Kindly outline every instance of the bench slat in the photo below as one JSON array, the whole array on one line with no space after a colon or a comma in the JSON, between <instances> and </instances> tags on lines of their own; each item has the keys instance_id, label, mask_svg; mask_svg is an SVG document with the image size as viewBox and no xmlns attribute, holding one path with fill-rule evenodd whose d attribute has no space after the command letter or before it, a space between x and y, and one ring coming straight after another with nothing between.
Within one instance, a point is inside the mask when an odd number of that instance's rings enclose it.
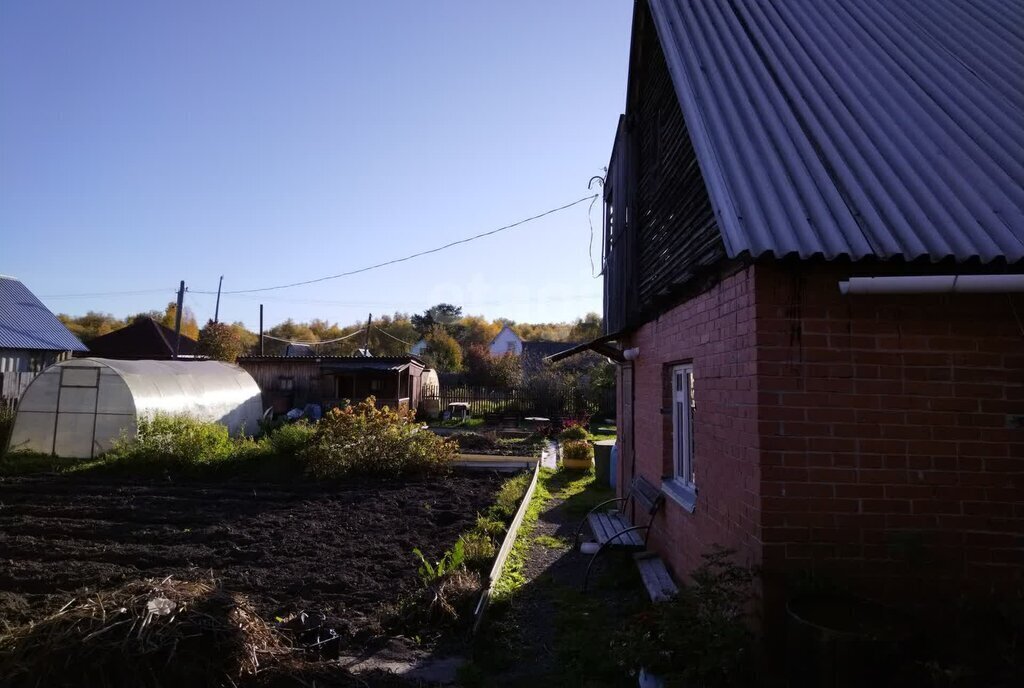
<instances>
[{"instance_id":1,"label":"bench slat","mask_svg":"<svg viewBox=\"0 0 1024 688\"><path fill-rule=\"evenodd\" d=\"M606 542L610 536L605 521L604 514L596 513L589 516L588 520L596 541L602 544Z\"/></svg>"},{"instance_id":2,"label":"bench slat","mask_svg":"<svg viewBox=\"0 0 1024 688\"><path fill-rule=\"evenodd\" d=\"M605 544L624 529L629 527L627 522L617 515L601 514L593 514L587 519L596 540L601 544ZM611 547L620 546L635 546L637 541L630 532L619 536L611 543Z\"/></svg>"}]
</instances>

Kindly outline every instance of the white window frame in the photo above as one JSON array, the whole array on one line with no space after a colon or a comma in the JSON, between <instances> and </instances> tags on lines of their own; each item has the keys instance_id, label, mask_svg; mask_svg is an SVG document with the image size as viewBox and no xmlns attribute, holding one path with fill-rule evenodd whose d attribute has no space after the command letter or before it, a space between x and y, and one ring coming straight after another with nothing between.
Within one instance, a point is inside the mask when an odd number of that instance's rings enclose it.
<instances>
[{"instance_id":1,"label":"white window frame","mask_svg":"<svg viewBox=\"0 0 1024 688\"><path fill-rule=\"evenodd\" d=\"M695 510L697 489L694 468L694 422L695 406L693 388L693 364L674 365L671 370L672 432L673 463L671 477L663 483L666 493L690 512Z\"/></svg>"}]
</instances>

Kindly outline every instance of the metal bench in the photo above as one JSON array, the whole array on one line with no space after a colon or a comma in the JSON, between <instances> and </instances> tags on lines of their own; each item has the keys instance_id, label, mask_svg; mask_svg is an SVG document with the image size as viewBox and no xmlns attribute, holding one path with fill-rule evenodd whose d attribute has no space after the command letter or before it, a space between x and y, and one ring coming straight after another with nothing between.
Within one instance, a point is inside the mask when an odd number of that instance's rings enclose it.
<instances>
[{"instance_id":1,"label":"metal bench","mask_svg":"<svg viewBox=\"0 0 1024 688\"><path fill-rule=\"evenodd\" d=\"M589 526L599 547L593 556L586 572L582 590L586 592L592 568L600 555L607 549L645 550L651 526L656 515L664 502L664 494L641 476L636 476L632 481L630 487L625 496L604 501L591 509L578 527L574 539L574 547L579 547L579 538L585 524ZM631 505L640 509L648 516L644 525L632 525L627 515ZM619 507L601 512L602 508L611 504L618 504Z\"/></svg>"}]
</instances>

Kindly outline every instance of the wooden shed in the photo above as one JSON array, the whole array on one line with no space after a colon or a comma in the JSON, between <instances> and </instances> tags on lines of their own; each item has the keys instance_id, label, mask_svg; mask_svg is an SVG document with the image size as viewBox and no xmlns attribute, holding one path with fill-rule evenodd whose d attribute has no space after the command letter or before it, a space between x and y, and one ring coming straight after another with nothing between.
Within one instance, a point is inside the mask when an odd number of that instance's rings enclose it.
<instances>
[{"instance_id":1,"label":"wooden shed","mask_svg":"<svg viewBox=\"0 0 1024 688\"><path fill-rule=\"evenodd\" d=\"M414 356L381 357L371 356L249 356L238 359L237 363L254 377L261 390L265 407L273 407L275 413L282 413L292 408L300 408L310 403L320 404L325 410L343 404L347 401L358 401L374 395L378 406L396 408L417 408L420 400L424 363Z\"/></svg>"}]
</instances>

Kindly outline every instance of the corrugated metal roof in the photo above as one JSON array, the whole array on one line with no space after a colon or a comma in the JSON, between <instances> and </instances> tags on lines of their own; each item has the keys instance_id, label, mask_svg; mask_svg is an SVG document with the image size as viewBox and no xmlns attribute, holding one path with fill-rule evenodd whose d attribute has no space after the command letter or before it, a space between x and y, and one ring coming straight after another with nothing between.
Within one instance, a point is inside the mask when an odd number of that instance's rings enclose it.
<instances>
[{"instance_id":1,"label":"corrugated metal roof","mask_svg":"<svg viewBox=\"0 0 1024 688\"><path fill-rule=\"evenodd\" d=\"M88 350L40 301L23 283L12 277L0 276L0 348L69 351L84 351Z\"/></svg>"},{"instance_id":2,"label":"corrugated metal roof","mask_svg":"<svg viewBox=\"0 0 1024 688\"><path fill-rule=\"evenodd\" d=\"M862 258L867 256L941 259L1024 260L1024 30L1024 3L1015 0L755 0L647 0L730 256L763 254Z\"/></svg>"}]
</instances>

